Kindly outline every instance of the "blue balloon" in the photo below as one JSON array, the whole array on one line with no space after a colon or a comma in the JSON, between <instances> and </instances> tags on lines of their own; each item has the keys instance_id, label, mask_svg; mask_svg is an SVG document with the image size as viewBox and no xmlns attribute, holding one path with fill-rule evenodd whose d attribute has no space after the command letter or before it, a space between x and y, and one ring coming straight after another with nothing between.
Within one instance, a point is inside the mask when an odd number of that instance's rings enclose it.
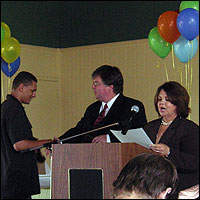
<instances>
[{"instance_id":1,"label":"blue balloon","mask_svg":"<svg viewBox=\"0 0 200 200\"><path fill-rule=\"evenodd\" d=\"M186 39L182 36L181 36L173 43L173 47L175 55L181 62L186 63L192 59L195 55L198 49L198 41L196 37L193 41L190 41Z\"/></svg>"},{"instance_id":2,"label":"blue balloon","mask_svg":"<svg viewBox=\"0 0 200 200\"><path fill-rule=\"evenodd\" d=\"M19 68L20 64L20 57L18 57L14 62L10 63L10 66L7 65L9 64L2 59L1 60L1 68L3 72L7 77L11 77L16 73Z\"/></svg>"},{"instance_id":3,"label":"blue balloon","mask_svg":"<svg viewBox=\"0 0 200 200\"><path fill-rule=\"evenodd\" d=\"M183 36L188 40L190 41L195 39L199 34L199 12L195 9L191 8L187 8L180 12L177 18L177 27L182 36Z\"/></svg>"}]
</instances>

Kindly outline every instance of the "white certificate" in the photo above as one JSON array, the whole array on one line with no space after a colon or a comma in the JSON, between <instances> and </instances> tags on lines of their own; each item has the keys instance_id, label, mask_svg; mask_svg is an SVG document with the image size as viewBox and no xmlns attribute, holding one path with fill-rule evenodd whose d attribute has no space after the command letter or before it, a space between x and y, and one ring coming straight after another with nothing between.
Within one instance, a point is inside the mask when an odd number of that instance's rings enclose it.
<instances>
[{"instance_id":1,"label":"white certificate","mask_svg":"<svg viewBox=\"0 0 200 200\"><path fill-rule=\"evenodd\" d=\"M136 129L131 129L127 131L126 135L123 135L121 132L121 130L110 130L116 137L121 143L136 143L141 145L149 149L150 149L149 145L153 144L149 137L147 135L143 128L138 128Z\"/></svg>"}]
</instances>

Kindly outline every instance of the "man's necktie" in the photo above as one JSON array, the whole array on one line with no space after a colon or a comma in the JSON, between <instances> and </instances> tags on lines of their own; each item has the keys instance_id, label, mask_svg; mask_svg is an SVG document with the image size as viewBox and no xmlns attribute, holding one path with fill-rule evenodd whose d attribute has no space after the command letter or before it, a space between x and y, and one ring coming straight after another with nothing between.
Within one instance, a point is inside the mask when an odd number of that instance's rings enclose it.
<instances>
[{"instance_id":1,"label":"man's necktie","mask_svg":"<svg viewBox=\"0 0 200 200\"><path fill-rule=\"evenodd\" d=\"M107 104L105 104L103 109L100 113L99 115L95 121L93 125L93 129L98 128L98 126L100 122L101 120L102 122L102 120L105 116L105 112L107 107L108 108ZM89 134L88 134L85 136L84 143L91 143L93 138L95 137L95 134L93 133Z\"/></svg>"},{"instance_id":2,"label":"man's necktie","mask_svg":"<svg viewBox=\"0 0 200 200\"><path fill-rule=\"evenodd\" d=\"M105 116L105 112L108 107L107 104L105 104L103 110L102 110L94 123L93 128L96 128L98 125L102 120Z\"/></svg>"}]
</instances>

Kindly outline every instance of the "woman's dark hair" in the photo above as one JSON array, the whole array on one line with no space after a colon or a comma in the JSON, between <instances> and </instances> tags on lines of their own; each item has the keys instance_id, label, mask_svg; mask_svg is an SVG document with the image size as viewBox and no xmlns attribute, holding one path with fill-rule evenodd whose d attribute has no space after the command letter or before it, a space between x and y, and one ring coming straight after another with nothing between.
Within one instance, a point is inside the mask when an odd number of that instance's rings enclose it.
<instances>
[{"instance_id":1,"label":"woman's dark hair","mask_svg":"<svg viewBox=\"0 0 200 200\"><path fill-rule=\"evenodd\" d=\"M32 81L37 82L37 78L32 74L28 72L24 71L21 72L15 77L13 81L13 85L12 88L15 89L22 83L26 86L31 85L32 85Z\"/></svg>"},{"instance_id":2,"label":"woman's dark hair","mask_svg":"<svg viewBox=\"0 0 200 200\"><path fill-rule=\"evenodd\" d=\"M158 97L161 90L163 89L166 93L168 97L168 99L172 104L176 106L176 110L177 116L179 116L183 118L187 118L191 110L189 107L189 102L190 98L188 93L186 89L179 83L175 81L168 81L163 84L158 88L154 98L154 104L156 111L160 117L160 114L158 108Z\"/></svg>"},{"instance_id":3,"label":"woman's dark hair","mask_svg":"<svg viewBox=\"0 0 200 200\"><path fill-rule=\"evenodd\" d=\"M123 93L123 77L121 72L118 67L107 65L103 65L95 70L92 74L92 79L93 79L98 76L101 77L102 80L104 84L108 86L113 85L113 90L115 94L122 93Z\"/></svg>"},{"instance_id":4,"label":"woman's dark hair","mask_svg":"<svg viewBox=\"0 0 200 200\"><path fill-rule=\"evenodd\" d=\"M168 188L172 188L171 193L167 194L167 198L173 199L178 198L178 192L177 188L178 184L178 177L176 169L173 163L164 156L157 155L150 153L143 153L139 154L128 162L122 170L117 178L113 183L114 189L114 194L118 194L121 192L126 192L131 193L133 190L136 194L140 194L149 198L157 199L160 194Z\"/></svg>"}]
</instances>

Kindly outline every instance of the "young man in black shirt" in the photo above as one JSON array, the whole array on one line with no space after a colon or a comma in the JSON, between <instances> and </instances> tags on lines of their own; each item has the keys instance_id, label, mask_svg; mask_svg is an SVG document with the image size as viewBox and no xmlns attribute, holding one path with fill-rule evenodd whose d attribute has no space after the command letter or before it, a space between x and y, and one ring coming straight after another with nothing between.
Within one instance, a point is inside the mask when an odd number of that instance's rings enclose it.
<instances>
[{"instance_id":1,"label":"young man in black shirt","mask_svg":"<svg viewBox=\"0 0 200 200\"><path fill-rule=\"evenodd\" d=\"M52 141L51 139L45 140L37 140L33 137L31 124L29 121L23 106L21 104L29 104L32 98L36 97L37 85L37 80L35 76L28 72L23 71L18 74L15 78L13 82L12 90L11 94L7 94L7 98L1 105L1 199L31 199L31 195L38 194L40 193L40 188L38 171L35 153L34 151L30 151L25 153L21 153L20 151L27 149L36 147Z\"/></svg>"}]
</instances>

